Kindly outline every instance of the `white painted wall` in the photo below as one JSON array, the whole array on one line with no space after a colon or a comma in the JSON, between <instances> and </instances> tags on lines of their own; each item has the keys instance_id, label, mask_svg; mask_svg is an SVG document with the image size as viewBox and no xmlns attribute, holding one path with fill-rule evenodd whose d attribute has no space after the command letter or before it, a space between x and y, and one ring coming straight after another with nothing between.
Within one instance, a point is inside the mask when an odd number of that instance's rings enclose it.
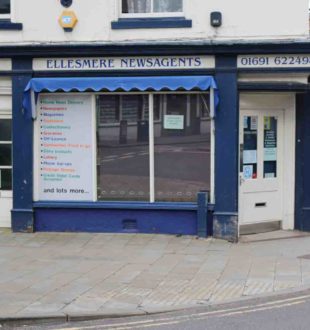
<instances>
[{"instance_id":1,"label":"white painted wall","mask_svg":"<svg viewBox=\"0 0 310 330\"><path fill-rule=\"evenodd\" d=\"M275 0L184 0L184 10L186 18L193 20L193 28L166 29L118 30L111 30L111 21L116 20L119 15L118 0L74 0L71 9L75 11L79 21L73 33L64 33L58 23L58 19L64 9L60 4L60 0L12 0L12 21L23 23L24 27L22 31L0 31L0 43L29 43L38 42L43 43L58 42L107 42L140 40L145 41L196 39L200 40L217 39L265 39L305 38L309 35L308 20L308 0L289 1ZM221 11L223 15L223 26L215 29L210 26L210 15L211 11Z\"/></svg>"}]
</instances>

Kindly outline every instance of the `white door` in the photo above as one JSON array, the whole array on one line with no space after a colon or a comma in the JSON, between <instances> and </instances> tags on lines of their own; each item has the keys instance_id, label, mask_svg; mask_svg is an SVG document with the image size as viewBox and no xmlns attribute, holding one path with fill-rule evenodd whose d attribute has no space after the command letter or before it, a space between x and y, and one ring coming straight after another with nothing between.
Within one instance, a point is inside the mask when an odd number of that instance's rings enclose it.
<instances>
[{"instance_id":1,"label":"white door","mask_svg":"<svg viewBox=\"0 0 310 330\"><path fill-rule=\"evenodd\" d=\"M0 115L0 227L11 227L11 219L10 212L12 208L12 136L11 132L12 120L10 115Z\"/></svg>"},{"instance_id":2,"label":"white door","mask_svg":"<svg viewBox=\"0 0 310 330\"><path fill-rule=\"evenodd\" d=\"M284 138L283 134L284 126L284 110L248 110L242 109L240 112L240 126L239 135L240 149L239 198L239 220L241 225L275 221L283 221L283 156Z\"/></svg>"}]
</instances>

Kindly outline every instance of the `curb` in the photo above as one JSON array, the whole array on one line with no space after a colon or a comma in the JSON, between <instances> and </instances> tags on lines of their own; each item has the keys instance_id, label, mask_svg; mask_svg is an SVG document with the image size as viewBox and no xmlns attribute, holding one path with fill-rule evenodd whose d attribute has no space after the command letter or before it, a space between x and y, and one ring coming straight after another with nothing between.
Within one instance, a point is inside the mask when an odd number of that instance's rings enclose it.
<instances>
[{"instance_id":1,"label":"curb","mask_svg":"<svg viewBox=\"0 0 310 330\"><path fill-rule=\"evenodd\" d=\"M156 307L132 310L127 310L115 309L115 311L110 310L106 312L72 313L68 314L62 313L36 314L32 315L8 316L9 317L0 316L0 326L6 326L10 327L14 326L45 325L61 324L75 322L91 321L105 319L111 319L152 315L156 315L181 311L187 311L204 309L207 307L213 307L227 305L239 302L244 303L255 300L279 297L289 294L299 294L310 290L310 285L302 287L289 289L277 292L273 292L254 296L244 296L220 302L206 302L201 304L185 306L178 306L168 309L163 309Z\"/></svg>"}]
</instances>

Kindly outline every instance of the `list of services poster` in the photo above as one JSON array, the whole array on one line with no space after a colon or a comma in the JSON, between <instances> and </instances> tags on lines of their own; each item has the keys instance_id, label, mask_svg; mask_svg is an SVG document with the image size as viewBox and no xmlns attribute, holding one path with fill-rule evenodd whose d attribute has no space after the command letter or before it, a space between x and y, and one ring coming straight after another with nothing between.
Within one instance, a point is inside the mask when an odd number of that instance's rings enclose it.
<instances>
[{"instance_id":1,"label":"list of services poster","mask_svg":"<svg viewBox=\"0 0 310 330\"><path fill-rule=\"evenodd\" d=\"M94 194L95 171L94 166L95 161L94 134L95 127L91 95L65 94L52 94L50 95L40 95L37 104L37 140L38 156L39 160L38 165L38 176L37 199L44 201L48 200L61 201L93 201L95 197Z\"/></svg>"}]
</instances>

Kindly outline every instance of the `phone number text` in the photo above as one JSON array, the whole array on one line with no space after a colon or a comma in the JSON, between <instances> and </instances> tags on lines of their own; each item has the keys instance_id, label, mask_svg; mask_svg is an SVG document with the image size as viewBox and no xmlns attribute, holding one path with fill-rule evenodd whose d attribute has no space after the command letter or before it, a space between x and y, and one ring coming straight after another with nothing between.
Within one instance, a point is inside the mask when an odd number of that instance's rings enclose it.
<instances>
[{"instance_id":1,"label":"phone number text","mask_svg":"<svg viewBox=\"0 0 310 330\"><path fill-rule=\"evenodd\" d=\"M253 56L255 57L249 56L245 56L239 57L238 62L238 66L241 67L261 67L261 66L265 67L294 66L310 66L310 55L298 56L293 56L287 55L289 56Z\"/></svg>"}]
</instances>

